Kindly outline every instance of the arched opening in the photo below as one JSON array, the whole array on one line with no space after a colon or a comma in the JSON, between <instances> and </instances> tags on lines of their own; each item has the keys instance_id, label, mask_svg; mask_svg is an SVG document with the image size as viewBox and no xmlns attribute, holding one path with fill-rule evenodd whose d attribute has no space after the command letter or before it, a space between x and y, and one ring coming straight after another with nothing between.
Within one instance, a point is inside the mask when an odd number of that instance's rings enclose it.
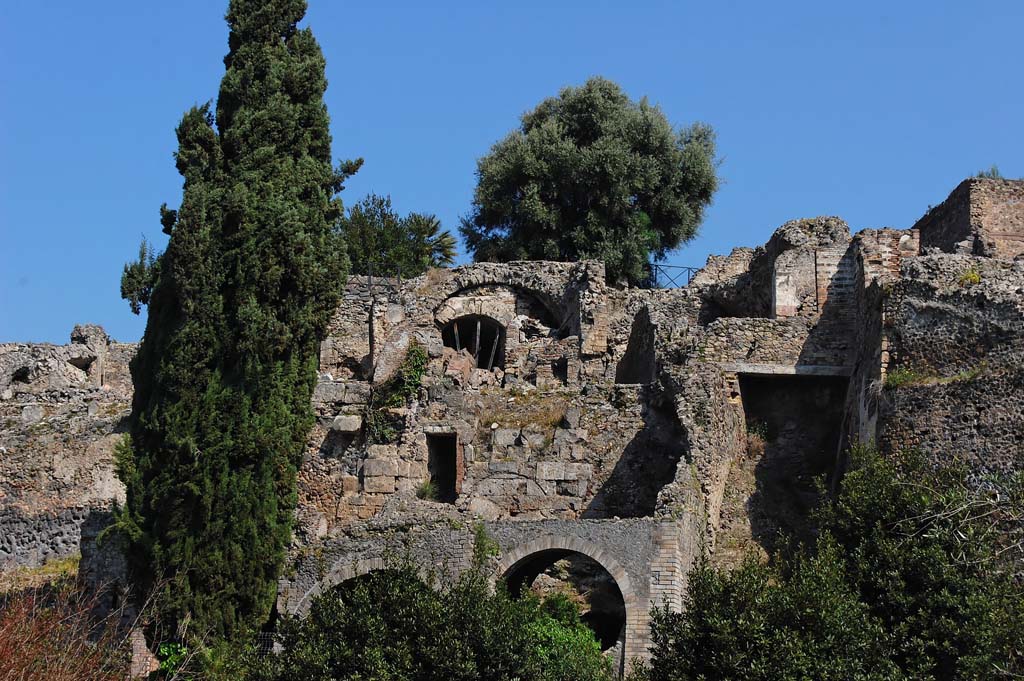
<instances>
[{"instance_id":1,"label":"arched opening","mask_svg":"<svg viewBox=\"0 0 1024 681\"><path fill-rule=\"evenodd\" d=\"M465 350L473 356L477 367L486 370L504 366L506 331L505 327L492 318L481 315L466 315L453 320L444 326L442 333L443 344L460 352Z\"/></svg>"},{"instance_id":2,"label":"arched opening","mask_svg":"<svg viewBox=\"0 0 1024 681\"><path fill-rule=\"evenodd\" d=\"M594 633L604 652L618 648L620 658L625 639L626 609L624 597L616 580L608 570L594 559L582 553L567 549L549 549L533 553L513 564L503 575L509 591L516 597L531 592L542 599L553 594L562 594L579 606L582 619Z\"/></svg>"}]
</instances>

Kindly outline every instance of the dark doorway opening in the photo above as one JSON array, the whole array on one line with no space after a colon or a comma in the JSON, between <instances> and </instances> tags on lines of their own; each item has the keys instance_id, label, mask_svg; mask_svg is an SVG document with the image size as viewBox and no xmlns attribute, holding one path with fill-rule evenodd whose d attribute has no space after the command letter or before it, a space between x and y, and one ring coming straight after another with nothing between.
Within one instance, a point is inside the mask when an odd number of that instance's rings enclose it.
<instances>
[{"instance_id":1,"label":"dark doorway opening","mask_svg":"<svg viewBox=\"0 0 1024 681\"><path fill-rule=\"evenodd\" d=\"M454 503L458 495L458 457L457 436L453 434L427 434L428 458L428 470L430 481L436 490L437 500L446 503Z\"/></svg>"},{"instance_id":2,"label":"dark doorway opening","mask_svg":"<svg viewBox=\"0 0 1024 681\"><path fill-rule=\"evenodd\" d=\"M494 319L479 315L468 315L454 320L445 326L442 332L443 344L458 351L465 350L473 355L478 368L489 370L495 367L504 367L506 329Z\"/></svg>"},{"instance_id":3,"label":"dark doorway opening","mask_svg":"<svg viewBox=\"0 0 1024 681\"><path fill-rule=\"evenodd\" d=\"M840 376L789 376L741 374L738 378L747 428L748 456L740 465L750 468L755 486L746 506L753 538L770 552L776 548L781 535L810 540L811 530L807 518L819 501L819 479L829 482L834 474L848 383L848 378Z\"/></svg>"}]
</instances>

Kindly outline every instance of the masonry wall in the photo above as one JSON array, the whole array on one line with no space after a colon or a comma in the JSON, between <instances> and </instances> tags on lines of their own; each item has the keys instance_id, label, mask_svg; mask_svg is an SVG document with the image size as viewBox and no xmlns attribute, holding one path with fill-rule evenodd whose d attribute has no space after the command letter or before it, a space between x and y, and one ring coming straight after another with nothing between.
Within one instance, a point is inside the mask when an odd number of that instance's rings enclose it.
<instances>
[{"instance_id":1,"label":"masonry wall","mask_svg":"<svg viewBox=\"0 0 1024 681\"><path fill-rule=\"evenodd\" d=\"M878 438L886 450L915 449L939 458L964 461L980 474L998 471L1024 470L1024 409L1020 399L1024 389L1024 263L963 255L932 255L904 260L900 279L893 283L883 304L888 345L887 373L904 372L905 380L884 390Z\"/></svg>"},{"instance_id":2,"label":"masonry wall","mask_svg":"<svg viewBox=\"0 0 1024 681\"><path fill-rule=\"evenodd\" d=\"M1011 259L1024 253L1024 180L970 178L961 183L942 204L930 210L913 227L920 231L922 248L932 247L947 253L969 254Z\"/></svg>"},{"instance_id":3,"label":"masonry wall","mask_svg":"<svg viewBox=\"0 0 1024 681\"><path fill-rule=\"evenodd\" d=\"M787 222L762 246L712 258L687 287L665 291L607 287L600 263L487 263L431 272L409 281L351 277L322 346L320 373L311 404L317 417L300 469L298 522L279 604L292 608L307 595L358 572L383 566L394 551L409 551L426 565L456 572L467 566L474 523L484 522L502 547L495 574L508 558L546 547L588 554L627 581L633 600L629 651L643 652L650 604L682 605L688 571L702 550L727 567L749 552L771 550L757 533L756 500L766 479L800 493L803 447L795 437L780 442L788 451L763 453L753 446L741 385L773 380L848 383L834 460L841 467L843 446L874 439L886 450L916 447L963 459L982 472L1020 469L1024 418L1020 405L1024 339L1024 262L1010 260L1021 233L1020 183L969 180L913 230L867 230L852 238L842 219L823 217ZM124 430L132 392L127 364L136 346L112 342L97 327L76 327L69 345L0 344L0 569L94 550L90 542L124 493L113 472L112 447ZM427 498L429 436L454 437L457 496L452 504ZM426 353L426 370L411 399L385 405L388 387L416 345ZM478 348L456 339L452 328L467 318L500 330L496 361L481 361ZM915 376L900 387L883 387L894 371ZM919 253L934 247L972 254ZM829 457L816 451L818 473Z\"/></svg>"},{"instance_id":4,"label":"masonry wall","mask_svg":"<svg viewBox=\"0 0 1024 681\"><path fill-rule=\"evenodd\" d=\"M31 566L80 553L83 525L105 525L112 503L123 499L123 488L114 473L112 451L130 407L130 378L127 364L136 346L112 342L98 326L79 326L72 333L72 343L62 346L43 344L0 344L0 567Z\"/></svg>"}]
</instances>

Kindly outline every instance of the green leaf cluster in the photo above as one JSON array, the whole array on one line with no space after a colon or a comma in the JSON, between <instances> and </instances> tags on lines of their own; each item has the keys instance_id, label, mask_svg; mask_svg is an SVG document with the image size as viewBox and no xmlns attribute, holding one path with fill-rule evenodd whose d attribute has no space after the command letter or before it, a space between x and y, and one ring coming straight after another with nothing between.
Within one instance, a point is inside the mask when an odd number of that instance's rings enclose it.
<instances>
[{"instance_id":1,"label":"green leaf cluster","mask_svg":"<svg viewBox=\"0 0 1024 681\"><path fill-rule=\"evenodd\" d=\"M452 234L443 229L438 218L433 215L413 213L401 218L392 208L390 197L383 197L371 194L351 208L340 224L340 231L346 242L353 274L410 278L420 275L430 268L453 265L456 254L456 243Z\"/></svg>"},{"instance_id":2,"label":"green leaf cluster","mask_svg":"<svg viewBox=\"0 0 1024 681\"><path fill-rule=\"evenodd\" d=\"M495 145L478 163L478 181L470 214L463 219L460 230L477 261L547 260L572 261L595 258L604 262L609 282L648 283L648 260L658 260L694 236L717 187L714 134L711 128L699 123L676 131L659 108L643 100L633 103L615 82L593 77L580 87L568 87L521 117L521 126Z\"/></svg>"},{"instance_id":3,"label":"green leaf cluster","mask_svg":"<svg viewBox=\"0 0 1024 681\"><path fill-rule=\"evenodd\" d=\"M141 313L142 306L149 304L153 288L159 277L159 271L160 259L153 246L143 237L139 249L139 253L136 261L125 264L121 280L121 297L127 301L133 313L137 315Z\"/></svg>"},{"instance_id":4,"label":"green leaf cluster","mask_svg":"<svg viewBox=\"0 0 1024 681\"><path fill-rule=\"evenodd\" d=\"M611 681L610 662L604 657L591 631L580 620L578 611L545 607L545 603L535 598L513 599L502 586L492 591L480 567L468 571L446 588L437 591L424 583L411 565L371 572L317 598L305 620L287 620L281 627L281 654L252 660L247 677L255 681L281 681L298 678L310 681L353 681L365 679L404 681Z\"/></svg>"},{"instance_id":5,"label":"green leaf cluster","mask_svg":"<svg viewBox=\"0 0 1024 681\"><path fill-rule=\"evenodd\" d=\"M416 341L410 343L402 364L392 378L373 389L366 413L366 429L368 442L379 444L386 444L395 441L404 422L403 418L391 414L388 410L404 406L417 395L429 360L426 349Z\"/></svg>"},{"instance_id":6,"label":"green leaf cluster","mask_svg":"<svg viewBox=\"0 0 1024 681\"><path fill-rule=\"evenodd\" d=\"M654 681L710 679L982 679L1017 678L1024 670L1024 599L1020 582L1021 520L1024 516L1024 486L1019 478L988 481L980 486L959 466L935 468L917 453L885 458L869 448L855 450L840 493L817 512L818 540L767 566L751 559L732 572L722 572L704 563L692 572L684 613L656 612L653 627L654 656L644 678Z\"/></svg>"},{"instance_id":7,"label":"green leaf cluster","mask_svg":"<svg viewBox=\"0 0 1024 681\"><path fill-rule=\"evenodd\" d=\"M141 590L154 589L161 622L171 636L233 637L264 622L270 612L296 506L296 470L312 420L310 398L315 383L319 342L338 300L346 264L343 248L332 228L343 211L337 195L360 162L347 162L332 168L329 121L323 97L326 86L323 56L310 30L297 28L305 12L305 0L231 0L228 11L229 51L214 115L209 104L192 108L177 127L176 165L185 182L178 210L161 209L161 221L170 238L151 288L147 328L131 370L135 386L131 443L118 452L118 468L127 487L127 501L118 521L130 542L132 568ZM152 264L144 250L139 263ZM141 293L131 300L147 302Z\"/></svg>"}]
</instances>

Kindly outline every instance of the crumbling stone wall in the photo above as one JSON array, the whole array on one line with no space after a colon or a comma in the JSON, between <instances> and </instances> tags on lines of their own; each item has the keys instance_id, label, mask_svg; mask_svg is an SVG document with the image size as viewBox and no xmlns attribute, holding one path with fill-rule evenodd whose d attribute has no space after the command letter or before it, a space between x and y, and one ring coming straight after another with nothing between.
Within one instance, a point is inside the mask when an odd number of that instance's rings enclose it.
<instances>
[{"instance_id":1,"label":"crumbling stone wall","mask_svg":"<svg viewBox=\"0 0 1024 681\"><path fill-rule=\"evenodd\" d=\"M904 260L900 278L891 284L882 306L888 343L884 372L904 372L905 380L882 391L883 407L877 433L880 444L888 450L914 448L932 456L966 461L978 474L1024 470L1024 409L1021 398L1024 393L1024 262L963 255L934 254Z\"/></svg>"},{"instance_id":2,"label":"crumbling stone wall","mask_svg":"<svg viewBox=\"0 0 1024 681\"><path fill-rule=\"evenodd\" d=\"M961 183L943 203L929 210L914 226L921 234L922 248L934 248L949 253L969 254L1000 258L1014 258L1024 253L1024 181L986 178L969 178Z\"/></svg>"},{"instance_id":3,"label":"crumbling stone wall","mask_svg":"<svg viewBox=\"0 0 1024 681\"><path fill-rule=\"evenodd\" d=\"M104 525L113 502L123 499L123 487L114 475L112 450L130 408L131 390L127 363L134 352L134 345L115 343L97 326L75 326L68 345L6 343L0 346L0 569L14 565L29 566L79 553L83 526Z\"/></svg>"}]
</instances>

